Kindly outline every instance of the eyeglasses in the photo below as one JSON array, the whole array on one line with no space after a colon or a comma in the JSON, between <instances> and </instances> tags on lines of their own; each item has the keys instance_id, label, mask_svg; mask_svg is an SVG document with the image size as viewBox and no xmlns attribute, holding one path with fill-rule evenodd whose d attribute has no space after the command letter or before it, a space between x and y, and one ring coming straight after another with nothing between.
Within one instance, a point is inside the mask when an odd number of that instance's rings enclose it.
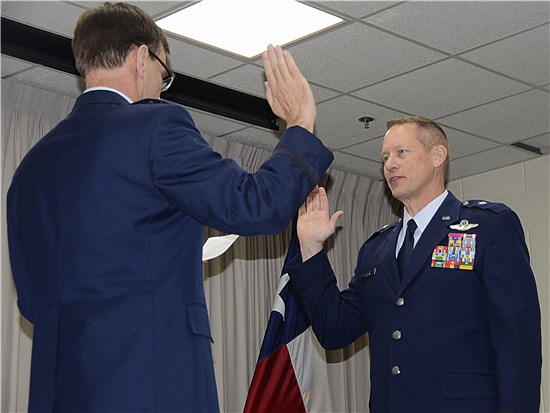
<instances>
[{"instance_id":1,"label":"eyeglasses","mask_svg":"<svg viewBox=\"0 0 550 413\"><path fill-rule=\"evenodd\" d=\"M161 88L160 92L164 92L169 89L174 80L175 76L175 74L158 56L149 50L149 55L156 59L161 65L165 70L168 74L166 76L162 78Z\"/></svg>"}]
</instances>

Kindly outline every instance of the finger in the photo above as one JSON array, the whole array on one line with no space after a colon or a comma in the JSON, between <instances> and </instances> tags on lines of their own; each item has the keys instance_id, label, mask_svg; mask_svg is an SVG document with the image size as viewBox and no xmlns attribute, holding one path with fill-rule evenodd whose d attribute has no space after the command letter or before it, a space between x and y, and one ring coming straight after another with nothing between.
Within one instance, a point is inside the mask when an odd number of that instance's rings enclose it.
<instances>
[{"instance_id":1,"label":"finger","mask_svg":"<svg viewBox=\"0 0 550 413\"><path fill-rule=\"evenodd\" d=\"M302 75L290 52L289 52L285 50L283 54L285 60L286 66L290 75L294 78L298 77L302 77Z\"/></svg>"},{"instance_id":2,"label":"finger","mask_svg":"<svg viewBox=\"0 0 550 413\"><path fill-rule=\"evenodd\" d=\"M306 208L307 199L305 200L303 204L299 207L298 214L299 217L305 215L307 212L307 206Z\"/></svg>"},{"instance_id":3,"label":"finger","mask_svg":"<svg viewBox=\"0 0 550 413\"><path fill-rule=\"evenodd\" d=\"M317 211L322 211L322 204L323 206L322 200L322 196L321 192L319 188L317 188L316 192L315 203L315 207Z\"/></svg>"},{"instance_id":4,"label":"finger","mask_svg":"<svg viewBox=\"0 0 550 413\"><path fill-rule=\"evenodd\" d=\"M268 58L271 69L272 76L275 81L283 79L281 72L281 65L280 63L282 59L284 61L282 50L279 46L274 47L271 45L269 45L267 50Z\"/></svg>"},{"instance_id":5,"label":"finger","mask_svg":"<svg viewBox=\"0 0 550 413\"><path fill-rule=\"evenodd\" d=\"M313 211L313 197L314 197L313 193L316 191L314 190L312 191L311 191L307 197L306 202L306 210L309 211Z\"/></svg>"},{"instance_id":6,"label":"finger","mask_svg":"<svg viewBox=\"0 0 550 413\"><path fill-rule=\"evenodd\" d=\"M269 49L271 46L270 44L268 47L268 50L263 52L262 55L262 59L264 66L264 70L266 74L266 76L270 76L271 75L273 70L272 68L271 61L269 55Z\"/></svg>"},{"instance_id":7,"label":"finger","mask_svg":"<svg viewBox=\"0 0 550 413\"><path fill-rule=\"evenodd\" d=\"M276 59L277 69L277 73L280 77L281 81L289 77L290 76L289 67L288 69L285 53L281 47L277 45L274 49L274 55Z\"/></svg>"},{"instance_id":8,"label":"finger","mask_svg":"<svg viewBox=\"0 0 550 413\"><path fill-rule=\"evenodd\" d=\"M328 197L327 197L325 188L321 187L319 189L319 206L320 210L324 211L328 211L327 212L328 215L329 207L329 202Z\"/></svg>"},{"instance_id":9,"label":"finger","mask_svg":"<svg viewBox=\"0 0 550 413\"><path fill-rule=\"evenodd\" d=\"M264 84L265 84L265 90L266 98L268 102L269 105L271 105L273 100L273 97L271 89L269 82L266 81Z\"/></svg>"},{"instance_id":10,"label":"finger","mask_svg":"<svg viewBox=\"0 0 550 413\"><path fill-rule=\"evenodd\" d=\"M312 190L311 195L312 193L312 210L317 211L321 210L320 209L320 198L319 187L317 186Z\"/></svg>"},{"instance_id":11,"label":"finger","mask_svg":"<svg viewBox=\"0 0 550 413\"><path fill-rule=\"evenodd\" d=\"M263 61L265 74L268 82L275 86L277 82L278 71L275 53L272 45L268 45L267 51L262 53L262 59Z\"/></svg>"}]
</instances>

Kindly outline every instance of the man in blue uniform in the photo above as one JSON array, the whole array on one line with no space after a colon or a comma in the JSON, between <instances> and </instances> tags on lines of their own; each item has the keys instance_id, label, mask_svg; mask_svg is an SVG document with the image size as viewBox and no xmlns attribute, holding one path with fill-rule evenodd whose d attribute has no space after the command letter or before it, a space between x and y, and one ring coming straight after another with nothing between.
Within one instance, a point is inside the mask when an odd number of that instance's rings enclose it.
<instances>
[{"instance_id":1,"label":"man in blue uniform","mask_svg":"<svg viewBox=\"0 0 550 413\"><path fill-rule=\"evenodd\" d=\"M347 289L339 291L322 243L333 234L341 211L329 215L328 199L323 188L315 189L300 209L297 228L302 253L293 259L287 269L293 285L304 303L319 341L327 349L343 348L365 333L369 333L371 356L370 412L414 413L539 412L541 372L541 339L539 302L523 231L517 215L505 205L481 200L461 202L443 187L449 162L447 139L443 130L433 121L418 116L389 120L382 150L385 177L394 197L404 204L404 219L383 228L368 239L360 250L354 275Z\"/></svg>"},{"instance_id":2,"label":"man in blue uniform","mask_svg":"<svg viewBox=\"0 0 550 413\"><path fill-rule=\"evenodd\" d=\"M310 87L287 52L270 46L263 57L267 80L266 96L274 112L287 122L287 130L271 156L255 174L249 174L230 159L223 159L202 139L188 112L181 106L158 99L161 92L169 87L174 77L168 63L169 47L165 36L150 17L134 5L109 4L84 12L74 30L73 49L77 66L88 88L77 100L71 113L31 149L19 166L9 191L7 205L10 254L20 311L34 326L29 412L211 412L219 410L210 345L211 335L203 287L201 252L205 225L224 232L246 235L281 233L334 158L331 153L312 133L316 110Z\"/></svg>"}]
</instances>

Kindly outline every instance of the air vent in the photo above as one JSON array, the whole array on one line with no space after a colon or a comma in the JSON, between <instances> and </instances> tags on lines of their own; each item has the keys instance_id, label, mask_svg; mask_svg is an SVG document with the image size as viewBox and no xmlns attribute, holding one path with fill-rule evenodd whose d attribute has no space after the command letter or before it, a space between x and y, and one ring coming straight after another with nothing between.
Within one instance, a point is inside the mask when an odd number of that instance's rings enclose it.
<instances>
[{"instance_id":1,"label":"air vent","mask_svg":"<svg viewBox=\"0 0 550 413\"><path fill-rule=\"evenodd\" d=\"M541 148L526 144L522 142L515 142L517 143L513 143L510 145L533 153L534 153L538 155L543 155L548 153L549 152L549 148Z\"/></svg>"}]
</instances>

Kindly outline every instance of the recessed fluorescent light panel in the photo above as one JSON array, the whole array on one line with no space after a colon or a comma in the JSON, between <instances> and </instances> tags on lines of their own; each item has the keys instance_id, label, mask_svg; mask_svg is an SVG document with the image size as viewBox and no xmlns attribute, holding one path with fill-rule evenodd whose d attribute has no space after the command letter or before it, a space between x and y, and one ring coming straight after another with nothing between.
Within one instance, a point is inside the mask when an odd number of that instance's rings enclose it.
<instances>
[{"instance_id":1,"label":"recessed fluorescent light panel","mask_svg":"<svg viewBox=\"0 0 550 413\"><path fill-rule=\"evenodd\" d=\"M223 50L249 58L260 55L266 49L268 44L278 45L282 46L342 22L340 18L296 1L292 0L203 0L157 21L158 26L167 31Z\"/></svg>"}]
</instances>

